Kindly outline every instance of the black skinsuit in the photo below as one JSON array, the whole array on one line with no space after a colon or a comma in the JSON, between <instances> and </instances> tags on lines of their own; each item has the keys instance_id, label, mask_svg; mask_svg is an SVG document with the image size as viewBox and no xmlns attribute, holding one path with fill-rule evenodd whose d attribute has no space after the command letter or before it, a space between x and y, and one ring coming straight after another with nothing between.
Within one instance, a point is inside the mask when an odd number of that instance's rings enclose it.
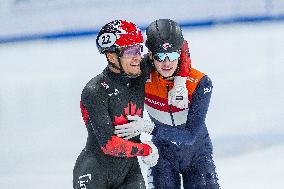
<instances>
[{"instance_id":1,"label":"black skinsuit","mask_svg":"<svg viewBox=\"0 0 284 189\"><path fill-rule=\"evenodd\" d=\"M138 162L137 156L145 156L149 154L150 147L146 144L141 143L138 136L129 140L125 140L114 135L114 126L127 123L126 115L138 115L142 117L144 102L144 88L145 74L142 74L140 77L131 79L112 72L107 67L103 73L90 80L82 92L81 101L81 108L83 116L88 132L88 139L85 147L77 159L73 172L73 189L80 189L136 189L145 188L145 185Z\"/></svg>"}]
</instances>

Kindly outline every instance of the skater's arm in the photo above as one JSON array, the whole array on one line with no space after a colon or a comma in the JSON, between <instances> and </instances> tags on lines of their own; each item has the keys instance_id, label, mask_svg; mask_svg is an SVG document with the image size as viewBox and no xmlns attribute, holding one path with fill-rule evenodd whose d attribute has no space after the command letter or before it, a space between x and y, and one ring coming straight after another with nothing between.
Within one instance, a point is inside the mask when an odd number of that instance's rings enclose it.
<instances>
[{"instance_id":1,"label":"skater's arm","mask_svg":"<svg viewBox=\"0 0 284 189\"><path fill-rule=\"evenodd\" d=\"M180 58L180 64L179 64L177 76L184 77L188 77L189 75L189 74L191 67L191 60L189 50L188 44L186 40L184 40L184 44L183 44L181 53Z\"/></svg>"},{"instance_id":2,"label":"skater's arm","mask_svg":"<svg viewBox=\"0 0 284 189\"><path fill-rule=\"evenodd\" d=\"M205 120L210 101L212 90L212 83L209 76L203 77L193 95L191 101L187 118L186 128L181 128L170 126L160 125L156 125L152 133L156 137L161 140L175 144L179 147L183 148L182 147L191 145L195 142L197 137L202 130L202 129L205 124Z\"/></svg>"},{"instance_id":3,"label":"skater's arm","mask_svg":"<svg viewBox=\"0 0 284 189\"><path fill-rule=\"evenodd\" d=\"M82 101L81 105L82 113L85 112L85 117L83 113L83 117L85 122L90 125L93 130L93 132L96 137L103 152L108 155L119 157L121 157L148 156L150 149L151 149L149 145L140 143L135 143L118 137L114 135L114 127L108 112L108 95L93 87L87 87L83 90L82 97Z\"/></svg>"},{"instance_id":4,"label":"skater's arm","mask_svg":"<svg viewBox=\"0 0 284 189\"><path fill-rule=\"evenodd\" d=\"M149 77L150 77L150 73L155 70L155 68L153 64L153 61L150 59L149 54L150 53L148 53L144 55L141 62L140 66L141 72L141 79L143 80L144 84Z\"/></svg>"},{"instance_id":5,"label":"skater's arm","mask_svg":"<svg viewBox=\"0 0 284 189\"><path fill-rule=\"evenodd\" d=\"M191 129L192 128L193 129L202 125L205 124L205 121L210 102L212 91L213 88L211 79L207 76L206 76L201 79L201 80L197 88L193 94L192 97L188 114L187 119L187 127Z\"/></svg>"}]
</instances>

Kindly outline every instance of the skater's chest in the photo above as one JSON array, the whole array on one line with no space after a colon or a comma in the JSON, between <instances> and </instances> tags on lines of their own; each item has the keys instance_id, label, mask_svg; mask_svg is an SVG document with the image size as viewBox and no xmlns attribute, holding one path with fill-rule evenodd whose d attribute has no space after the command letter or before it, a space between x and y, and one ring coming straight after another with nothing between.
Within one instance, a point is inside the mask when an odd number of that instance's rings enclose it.
<instances>
[{"instance_id":1,"label":"skater's chest","mask_svg":"<svg viewBox=\"0 0 284 189\"><path fill-rule=\"evenodd\" d=\"M129 86L118 86L113 88L113 92L108 94L109 96L108 104L109 110L108 108L109 113L113 120L114 124L114 125L118 125L127 123L127 115L137 115L142 116L142 114L144 106L144 88L142 85L141 87L137 85L137 86L133 87Z\"/></svg>"}]
</instances>

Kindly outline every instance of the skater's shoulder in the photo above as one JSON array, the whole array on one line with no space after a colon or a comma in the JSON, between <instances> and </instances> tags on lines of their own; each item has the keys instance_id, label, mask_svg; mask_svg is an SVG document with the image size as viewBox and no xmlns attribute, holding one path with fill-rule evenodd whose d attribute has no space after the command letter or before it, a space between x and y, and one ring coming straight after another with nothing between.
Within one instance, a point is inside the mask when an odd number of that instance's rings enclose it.
<instances>
[{"instance_id":1,"label":"skater's shoulder","mask_svg":"<svg viewBox=\"0 0 284 189\"><path fill-rule=\"evenodd\" d=\"M212 82L211 78L207 75L203 75L205 76L200 80L201 85L208 86L212 86Z\"/></svg>"},{"instance_id":2,"label":"skater's shoulder","mask_svg":"<svg viewBox=\"0 0 284 189\"><path fill-rule=\"evenodd\" d=\"M94 77L87 83L85 87L89 87L93 88L91 87L95 87L99 86L99 85L102 81L106 80L106 78L104 74L102 73Z\"/></svg>"},{"instance_id":3,"label":"skater's shoulder","mask_svg":"<svg viewBox=\"0 0 284 189\"><path fill-rule=\"evenodd\" d=\"M209 76L203 72L200 71L194 68L191 68L187 82L192 84L192 83L196 83L198 85L212 85L212 82Z\"/></svg>"},{"instance_id":4,"label":"skater's shoulder","mask_svg":"<svg viewBox=\"0 0 284 189\"><path fill-rule=\"evenodd\" d=\"M209 92L211 92L212 88L213 88L211 79L210 78L208 75L196 69L192 68L191 68L188 79L187 80L187 87L189 91L190 94L198 94L200 93L205 94Z\"/></svg>"},{"instance_id":5,"label":"skater's shoulder","mask_svg":"<svg viewBox=\"0 0 284 189\"><path fill-rule=\"evenodd\" d=\"M109 82L108 80L103 73L101 73L93 78L87 83L82 92L82 96L97 95L102 95L106 94L106 89L110 88L109 87Z\"/></svg>"},{"instance_id":6,"label":"skater's shoulder","mask_svg":"<svg viewBox=\"0 0 284 189\"><path fill-rule=\"evenodd\" d=\"M194 94L196 95L200 97L200 98L203 97L210 95L212 92L213 87L212 82L209 76L205 75L203 75L205 76L201 78L203 79L201 79L196 87L196 88L193 93L194 96Z\"/></svg>"}]
</instances>

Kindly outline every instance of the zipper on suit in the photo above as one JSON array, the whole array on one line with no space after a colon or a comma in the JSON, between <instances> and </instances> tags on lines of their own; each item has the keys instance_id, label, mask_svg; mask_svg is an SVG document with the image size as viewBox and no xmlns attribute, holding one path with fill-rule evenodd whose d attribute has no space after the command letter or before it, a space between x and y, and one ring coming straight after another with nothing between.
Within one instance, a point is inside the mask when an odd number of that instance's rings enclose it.
<instances>
[{"instance_id":1,"label":"zipper on suit","mask_svg":"<svg viewBox=\"0 0 284 189\"><path fill-rule=\"evenodd\" d=\"M173 115L172 110L172 105L169 105L169 111L172 123L173 126L175 126ZM168 84L166 85L167 91L167 96L169 92L169 85Z\"/></svg>"}]
</instances>

